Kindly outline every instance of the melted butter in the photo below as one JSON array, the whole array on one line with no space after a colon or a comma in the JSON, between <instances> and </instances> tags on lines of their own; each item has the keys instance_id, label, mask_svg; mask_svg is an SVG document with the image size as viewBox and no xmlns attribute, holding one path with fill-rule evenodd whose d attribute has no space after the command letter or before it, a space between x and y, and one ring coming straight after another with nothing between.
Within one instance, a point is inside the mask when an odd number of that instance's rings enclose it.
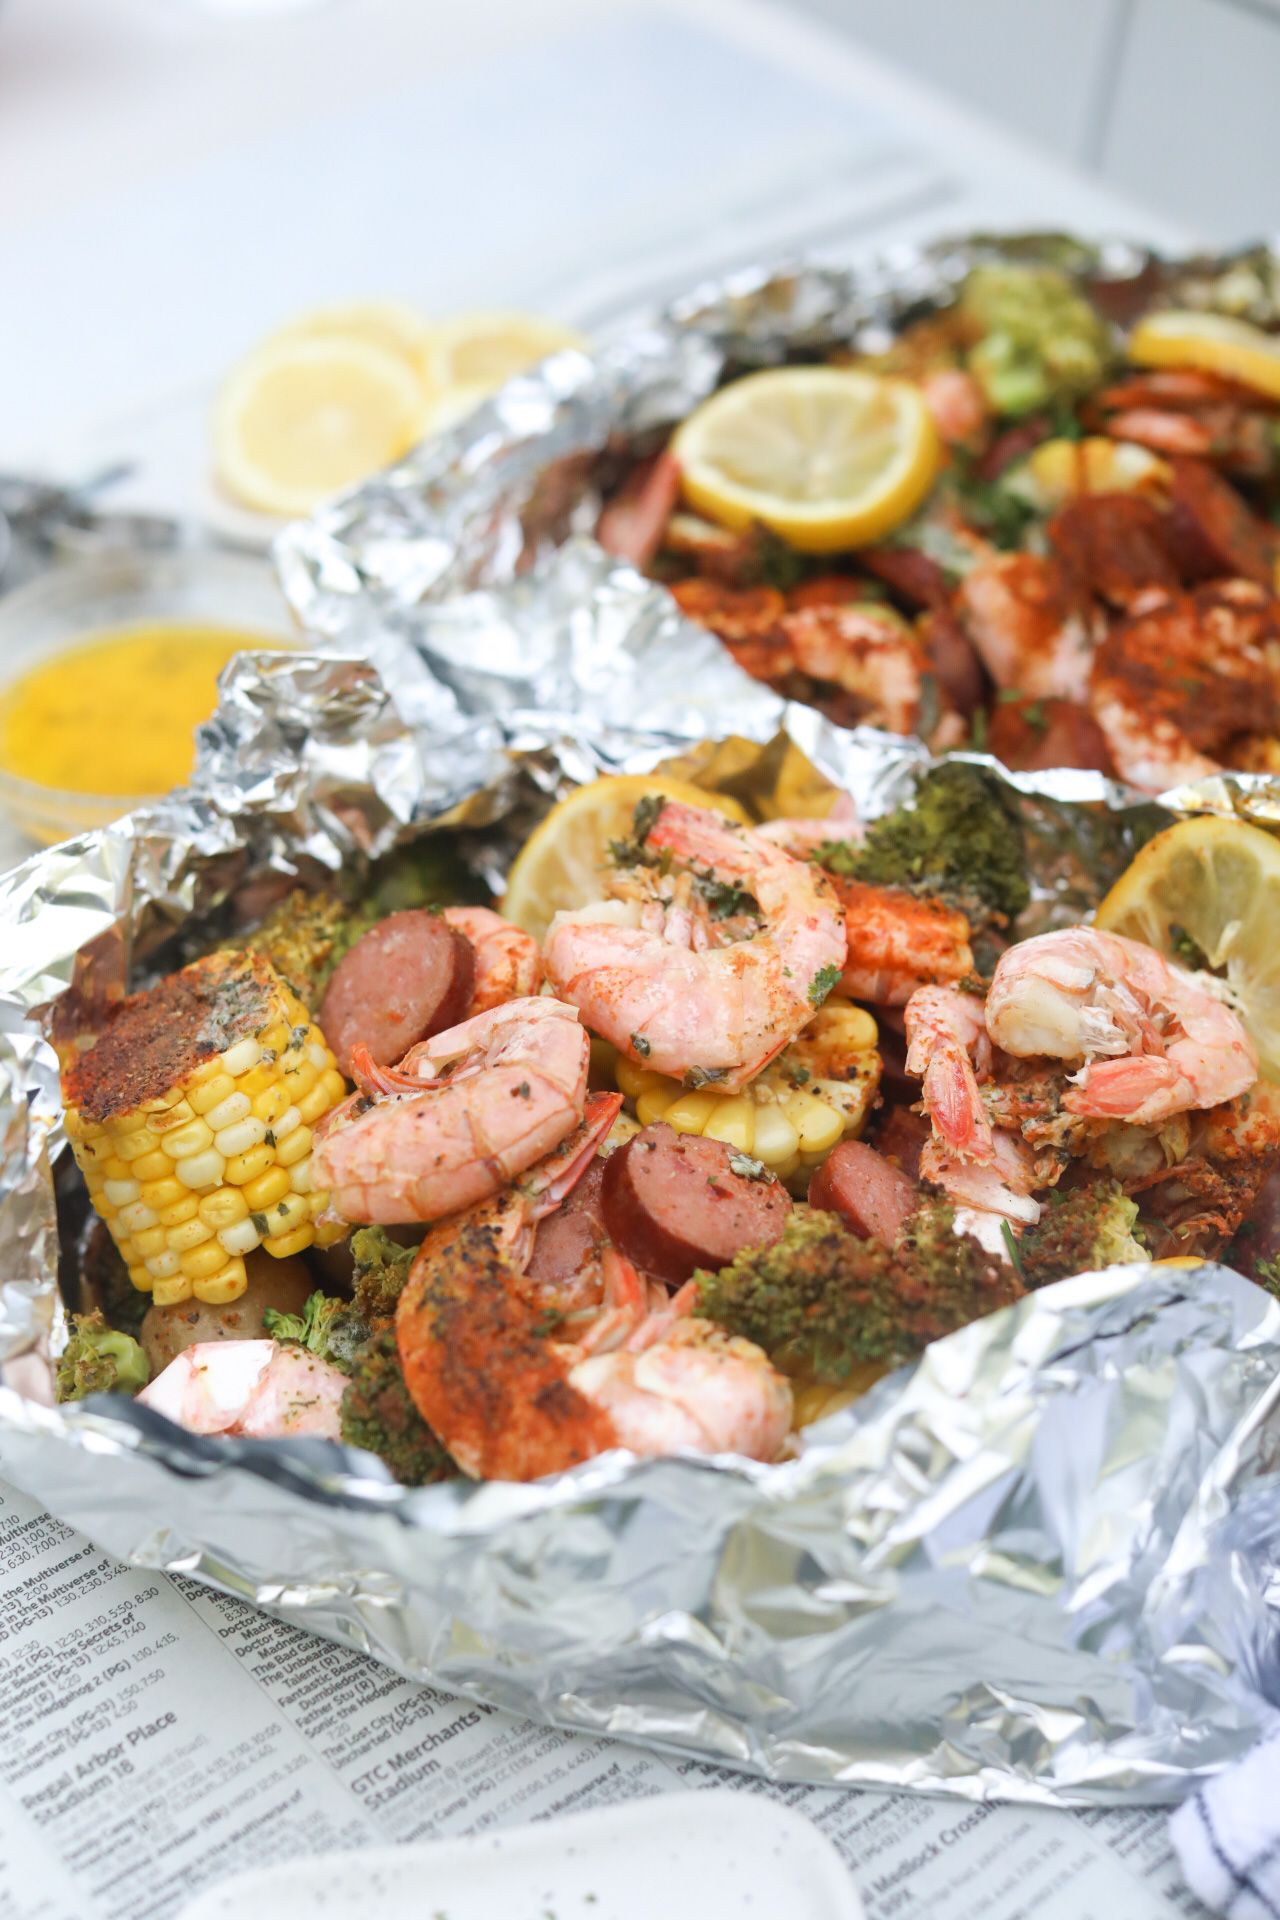
<instances>
[{"instance_id":1,"label":"melted butter","mask_svg":"<svg viewBox=\"0 0 1280 1920\"><path fill-rule=\"evenodd\" d=\"M287 646L287 641L221 627L177 622L153 622L112 630L75 645L14 681L0 697L0 766L6 772L48 788L95 795L141 796L161 794L188 779L194 762L194 728L216 710L218 674L237 651Z\"/></svg>"}]
</instances>

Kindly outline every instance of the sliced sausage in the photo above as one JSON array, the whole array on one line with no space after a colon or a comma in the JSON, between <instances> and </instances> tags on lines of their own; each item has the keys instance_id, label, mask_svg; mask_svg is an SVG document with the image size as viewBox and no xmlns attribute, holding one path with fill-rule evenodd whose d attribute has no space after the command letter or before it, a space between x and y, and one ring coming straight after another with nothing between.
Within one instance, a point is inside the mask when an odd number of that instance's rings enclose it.
<instances>
[{"instance_id":1,"label":"sliced sausage","mask_svg":"<svg viewBox=\"0 0 1280 1920\"><path fill-rule=\"evenodd\" d=\"M947 604L950 599L946 573L938 562L918 549L907 547L871 547L862 549L858 555L859 564L879 579L917 611Z\"/></svg>"},{"instance_id":2,"label":"sliced sausage","mask_svg":"<svg viewBox=\"0 0 1280 1920\"><path fill-rule=\"evenodd\" d=\"M1112 492L1082 495L1064 507L1048 522L1048 538L1057 556L1091 591L1111 606L1125 611L1150 586L1173 591L1181 584L1169 551L1167 519L1150 501L1135 493Z\"/></svg>"},{"instance_id":3,"label":"sliced sausage","mask_svg":"<svg viewBox=\"0 0 1280 1920\"><path fill-rule=\"evenodd\" d=\"M1237 490L1206 462L1180 458L1174 462L1174 488L1169 517L1169 540L1184 580L1191 581L1232 576L1250 579L1270 590L1280 543L1275 532L1253 513Z\"/></svg>"},{"instance_id":4,"label":"sliced sausage","mask_svg":"<svg viewBox=\"0 0 1280 1920\"><path fill-rule=\"evenodd\" d=\"M371 928L340 962L331 979L320 1010L320 1025L343 1073L351 1076L351 1046L363 1042L376 1065L393 1065L416 1043L461 1021L470 1003L475 981L475 955L469 941L437 915L424 909L395 913Z\"/></svg>"},{"instance_id":5,"label":"sliced sausage","mask_svg":"<svg viewBox=\"0 0 1280 1920\"><path fill-rule=\"evenodd\" d=\"M536 1283L557 1283L569 1280L581 1270L606 1241L607 1235L602 1212L602 1187L607 1161L597 1155L558 1209L538 1223L527 1271L529 1278Z\"/></svg>"},{"instance_id":6,"label":"sliced sausage","mask_svg":"<svg viewBox=\"0 0 1280 1920\"><path fill-rule=\"evenodd\" d=\"M752 1177L732 1170L733 1151L720 1141L677 1132L663 1123L647 1126L607 1160L603 1182L603 1216L612 1240L637 1266L673 1284L682 1284L699 1267L713 1270L729 1263L742 1249L772 1245L780 1236L792 1204L788 1193L772 1176Z\"/></svg>"},{"instance_id":7,"label":"sliced sausage","mask_svg":"<svg viewBox=\"0 0 1280 1920\"><path fill-rule=\"evenodd\" d=\"M847 1141L836 1146L811 1180L808 1197L811 1207L841 1214L854 1233L864 1239L873 1238L891 1246L903 1222L919 1205L919 1194L912 1179L863 1142Z\"/></svg>"},{"instance_id":8,"label":"sliced sausage","mask_svg":"<svg viewBox=\"0 0 1280 1920\"><path fill-rule=\"evenodd\" d=\"M918 1182L921 1154L932 1132L928 1119L912 1111L911 1105L899 1104L890 1107L880 1120L875 1134L875 1148L882 1159L899 1168L913 1182Z\"/></svg>"}]
</instances>

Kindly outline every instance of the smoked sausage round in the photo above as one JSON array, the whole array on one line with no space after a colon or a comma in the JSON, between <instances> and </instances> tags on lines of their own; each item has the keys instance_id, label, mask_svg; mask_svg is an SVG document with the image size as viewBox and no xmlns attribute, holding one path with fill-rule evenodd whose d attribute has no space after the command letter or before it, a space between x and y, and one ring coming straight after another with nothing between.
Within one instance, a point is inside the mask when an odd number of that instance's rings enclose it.
<instances>
[{"instance_id":1,"label":"smoked sausage round","mask_svg":"<svg viewBox=\"0 0 1280 1920\"><path fill-rule=\"evenodd\" d=\"M475 953L469 941L438 915L424 909L394 913L367 931L340 962L329 983L319 1014L321 1028L343 1074L351 1076L351 1046L363 1042L376 1066L390 1066L401 1060L411 1046L463 1020L470 1002L475 980Z\"/></svg>"},{"instance_id":2,"label":"smoked sausage round","mask_svg":"<svg viewBox=\"0 0 1280 1920\"><path fill-rule=\"evenodd\" d=\"M771 1246L781 1235L792 1204L788 1193L772 1175L735 1171L732 1161L744 1159L720 1141L677 1132L662 1122L646 1127L607 1159L602 1186L603 1217L613 1243L641 1269L678 1286L698 1268L719 1269L745 1248Z\"/></svg>"}]
</instances>

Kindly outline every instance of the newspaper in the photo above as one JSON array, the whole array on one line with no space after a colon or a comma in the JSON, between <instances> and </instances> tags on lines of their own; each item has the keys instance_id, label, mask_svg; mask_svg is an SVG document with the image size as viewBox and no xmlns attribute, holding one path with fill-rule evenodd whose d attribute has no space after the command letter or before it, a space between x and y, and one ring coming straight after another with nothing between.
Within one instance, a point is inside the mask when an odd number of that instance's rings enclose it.
<instances>
[{"instance_id":1,"label":"newspaper","mask_svg":"<svg viewBox=\"0 0 1280 1920\"><path fill-rule=\"evenodd\" d=\"M124 1566L16 1490L0 1482L0 1920L168 1920L202 1887L250 1866L322 1851L470 1833L652 1794L723 1785L776 1796L813 1819L843 1853L872 1920L1112 1920L1167 1920L1204 1913L1180 1882L1160 1810L1106 1811L1081 1815L872 1792L768 1785L707 1765L669 1760L608 1739L561 1733L399 1678L373 1661L193 1582Z\"/></svg>"}]
</instances>

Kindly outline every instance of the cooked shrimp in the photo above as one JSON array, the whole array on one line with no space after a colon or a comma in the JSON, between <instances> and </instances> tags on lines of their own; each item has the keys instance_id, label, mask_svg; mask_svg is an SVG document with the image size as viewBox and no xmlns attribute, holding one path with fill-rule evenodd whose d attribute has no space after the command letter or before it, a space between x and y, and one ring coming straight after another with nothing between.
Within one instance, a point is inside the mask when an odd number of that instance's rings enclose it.
<instances>
[{"instance_id":1,"label":"cooked shrimp","mask_svg":"<svg viewBox=\"0 0 1280 1920\"><path fill-rule=\"evenodd\" d=\"M1272 431L1276 408L1259 393L1213 374L1192 369L1171 369L1131 374L1124 382L1099 392L1089 409L1101 419L1105 432L1114 439L1135 442L1167 455L1212 459L1228 471L1252 478L1267 478L1272 470L1274 454Z\"/></svg>"},{"instance_id":2,"label":"cooked shrimp","mask_svg":"<svg viewBox=\"0 0 1280 1920\"><path fill-rule=\"evenodd\" d=\"M547 997L515 999L422 1042L410 1050L397 1069L374 1068L361 1047L352 1052L361 1091L330 1114L313 1148L313 1181L331 1188L331 1206L344 1220L382 1224L433 1220L486 1198L542 1157L580 1123L587 1094L589 1040L574 1008Z\"/></svg>"},{"instance_id":3,"label":"cooked shrimp","mask_svg":"<svg viewBox=\"0 0 1280 1920\"><path fill-rule=\"evenodd\" d=\"M692 1282L672 1299L644 1282L629 1261L610 1245L603 1249L599 1305L567 1314L556 1335L548 1331L545 1299L525 1278L535 1222L552 1211L594 1152L595 1140L567 1143L548 1180L538 1168L531 1179L427 1235L396 1308L397 1337L407 1385L420 1411L465 1473L484 1478L528 1480L562 1470L619 1445L649 1456L686 1449L773 1458L790 1428L791 1390L759 1349L707 1322L685 1318L698 1295Z\"/></svg>"},{"instance_id":4,"label":"cooked shrimp","mask_svg":"<svg viewBox=\"0 0 1280 1920\"><path fill-rule=\"evenodd\" d=\"M662 543L663 533L679 496L681 475L678 462L670 451L665 451L654 460L640 463L603 509L596 524L596 538L605 551L638 567L646 566Z\"/></svg>"},{"instance_id":5,"label":"cooked shrimp","mask_svg":"<svg viewBox=\"0 0 1280 1920\"><path fill-rule=\"evenodd\" d=\"M860 844L865 837L865 829L858 819L852 796L842 791L838 795L829 813L822 818L786 817L765 822L754 829L759 835L798 859L807 859L820 847L829 842Z\"/></svg>"},{"instance_id":6,"label":"cooked shrimp","mask_svg":"<svg viewBox=\"0 0 1280 1920\"><path fill-rule=\"evenodd\" d=\"M920 1176L941 1185L961 1205L977 1214L997 1215L1020 1225L1033 1225L1040 1219L1041 1205L1030 1197L1034 1189L1047 1183L1031 1151L1020 1137L1000 1129L992 1133L993 1157L989 1163L979 1165L948 1152L936 1136L925 1143L920 1156Z\"/></svg>"},{"instance_id":7,"label":"cooked shrimp","mask_svg":"<svg viewBox=\"0 0 1280 1920\"><path fill-rule=\"evenodd\" d=\"M1035 697L1055 697L1081 703L1085 700L1096 630L1068 574L1056 561L1027 553L999 553L977 564L960 582L955 602L965 629L997 686Z\"/></svg>"},{"instance_id":8,"label":"cooked shrimp","mask_svg":"<svg viewBox=\"0 0 1280 1920\"><path fill-rule=\"evenodd\" d=\"M1074 927L1034 937L1008 950L999 960L986 1004L986 1026L994 1043L1014 1056L1044 1056L1083 1063L1062 1103L1066 1111L1089 1118L1150 1126L1189 1109L1214 1107L1249 1089L1259 1077L1257 1051L1237 1015L1197 979L1139 942L1092 928Z\"/></svg>"},{"instance_id":9,"label":"cooked shrimp","mask_svg":"<svg viewBox=\"0 0 1280 1920\"><path fill-rule=\"evenodd\" d=\"M923 1104L932 1122L936 1140L950 1157L990 1166L995 1157L992 1129L983 1106L975 1071L990 1072L992 1053L981 998L946 985L919 987L905 1004L904 1024L907 1043L906 1072L923 1078Z\"/></svg>"},{"instance_id":10,"label":"cooked shrimp","mask_svg":"<svg viewBox=\"0 0 1280 1920\"><path fill-rule=\"evenodd\" d=\"M898 615L881 605L812 606L785 615L780 623L795 667L811 678L834 685L856 702L858 721L904 736L915 732L922 718L925 680L931 665L914 633Z\"/></svg>"},{"instance_id":11,"label":"cooked shrimp","mask_svg":"<svg viewBox=\"0 0 1280 1920\"><path fill-rule=\"evenodd\" d=\"M951 983L974 974L974 961L966 915L932 898L922 898L900 888L870 885L833 875L832 884L846 914L847 958L840 986L850 997L886 1006L904 1006L922 985Z\"/></svg>"},{"instance_id":12,"label":"cooked shrimp","mask_svg":"<svg viewBox=\"0 0 1280 1920\"><path fill-rule=\"evenodd\" d=\"M1267 591L1246 580L1231 580L1176 594L1155 591L1141 597L1098 650L1091 677L1090 704L1121 776L1146 793L1158 794L1175 785L1221 771L1222 755L1239 739L1280 727L1280 704L1274 660L1280 646L1274 603Z\"/></svg>"},{"instance_id":13,"label":"cooked shrimp","mask_svg":"<svg viewBox=\"0 0 1280 1920\"><path fill-rule=\"evenodd\" d=\"M489 909L478 907L453 907L444 909L443 919L469 941L475 953L476 974L472 998L465 1017L470 1019L516 998L537 995L542 983L542 964L539 948L533 937Z\"/></svg>"},{"instance_id":14,"label":"cooked shrimp","mask_svg":"<svg viewBox=\"0 0 1280 1920\"><path fill-rule=\"evenodd\" d=\"M972 442L981 436L990 416L985 396L979 384L969 372L958 368L941 368L925 374L919 382L923 398L941 437L949 443L958 445Z\"/></svg>"},{"instance_id":15,"label":"cooked shrimp","mask_svg":"<svg viewBox=\"0 0 1280 1920\"><path fill-rule=\"evenodd\" d=\"M206 1435L223 1434L259 1438L314 1436L339 1439L339 1411L347 1377L337 1368L301 1348L263 1340L218 1340L187 1347L136 1396L138 1401L190 1431Z\"/></svg>"},{"instance_id":16,"label":"cooked shrimp","mask_svg":"<svg viewBox=\"0 0 1280 1920\"><path fill-rule=\"evenodd\" d=\"M847 953L843 916L824 876L810 864L795 860L755 832L732 825L715 813L667 803L645 839L645 854L671 855L676 872L639 864L613 884L626 898L556 915L544 944L545 969L556 992L580 1010L587 1025L640 1065L676 1078L695 1068L713 1077L724 1092L737 1091L801 1030L838 979Z\"/></svg>"}]
</instances>

